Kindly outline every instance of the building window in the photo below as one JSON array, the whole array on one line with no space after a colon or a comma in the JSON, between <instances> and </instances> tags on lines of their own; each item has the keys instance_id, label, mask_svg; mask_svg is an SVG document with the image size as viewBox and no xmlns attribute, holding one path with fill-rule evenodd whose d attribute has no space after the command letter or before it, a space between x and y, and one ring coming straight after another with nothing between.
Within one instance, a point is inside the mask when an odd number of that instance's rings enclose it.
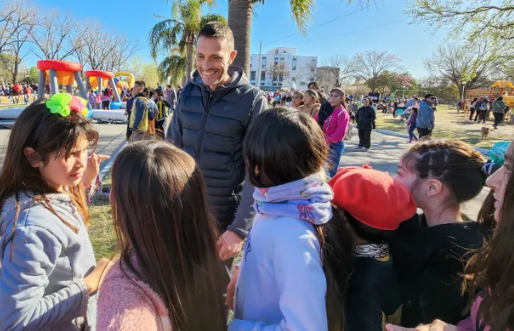
<instances>
[{"instance_id":1,"label":"building window","mask_svg":"<svg viewBox=\"0 0 514 331\"><path fill-rule=\"evenodd\" d=\"M255 80L256 75L256 71L251 71L250 76L250 80L253 81Z\"/></svg>"},{"instance_id":2,"label":"building window","mask_svg":"<svg viewBox=\"0 0 514 331\"><path fill-rule=\"evenodd\" d=\"M261 71L261 80L264 81L265 79L265 71Z\"/></svg>"}]
</instances>

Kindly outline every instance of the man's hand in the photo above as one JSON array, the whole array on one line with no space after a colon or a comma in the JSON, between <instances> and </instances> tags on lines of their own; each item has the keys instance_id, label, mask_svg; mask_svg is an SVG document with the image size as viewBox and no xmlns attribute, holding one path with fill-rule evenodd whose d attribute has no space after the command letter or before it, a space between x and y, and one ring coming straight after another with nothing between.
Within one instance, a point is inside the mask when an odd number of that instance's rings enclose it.
<instances>
[{"instance_id":1,"label":"man's hand","mask_svg":"<svg viewBox=\"0 0 514 331\"><path fill-rule=\"evenodd\" d=\"M226 303L227 307L233 311L234 311L234 303L235 291L239 270L239 268L236 264L234 272L230 281L227 287L226 299Z\"/></svg>"},{"instance_id":2,"label":"man's hand","mask_svg":"<svg viewBox=\"0 0 514 331\"><path fill-rule=\"evenodd\" d=\"M230 231L225 231L218 240L217 246L219 253L219 258L222 260L226 260L231 258L241 251L242 247L243 240L239 236L234 233Z\"/></svg>"},{"instance_id":3,"label":"man's hand","mask_svg":"<svg viewBox=\"0 0 514 331\"><path fill-rule=\"evenodd\" d=\"M94 153L88 158L87 162L86 169L83 176L82 181L84 185L89 186L94 183L95 180L99 173L99 169L101 162L110 158L109 156Z\"/></svg>"},{"instance_id":4,"label":"man's hand","mask_svg":"<svg viewBox=\"0 0 514 331\"><path fill-rule=\"evenodd\" d=\"M386 325L386 330L389 331L459 331L459 330L456 326L448 324L442 321L438 320L434 320L431 324L427 325L421 325L415 328L406 328L389 324Z\"/></svg>"}]
</instances>

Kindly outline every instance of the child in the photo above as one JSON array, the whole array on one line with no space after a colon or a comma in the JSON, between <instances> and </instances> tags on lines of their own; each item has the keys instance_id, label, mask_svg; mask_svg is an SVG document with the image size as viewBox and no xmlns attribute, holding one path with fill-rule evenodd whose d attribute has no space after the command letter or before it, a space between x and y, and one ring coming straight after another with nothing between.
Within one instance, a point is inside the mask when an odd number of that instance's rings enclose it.
<instances>
[{"instance_id":1,"label":"child","mask_svg":"<svg viewBox=\"0 0 514 331\"><path fill-rule=\"evenodd\" d=\"M459 322L457 326L447 324L439 320L425 326L421 326L419 330L471 331L514 330L514 324L512 317L514 295L512 287L512 280L514 276L513 262L514 256L512 252L514 248L514 226L513 217L514 211L512 202L514 198L514 181L511 170L514 165L514 144L511 143L505 157L505 165L487 179L487 184L494 193L494 199L496 199L494 216L497 222L498 226L491 241L471 259L466 271L471 284L471 292L480 288L484 289L475 299L471 308L471 316ZM411 329L387 325L387 331L415 331Z\"/></svg>"},{"instance_id":2,"label":"child","mask_svg":"<svg viewBox=\"0 0 514 331\"><path fill-rule=\"evenodd\" d=\"M417 115L418 109L415 107L411 107L409 111L409 117L406 124L407 124L407 128L409 136L409 143L416 142L418 141L418 139L414 132L416 128Z\"/></svg>"},{"instance_id":3,"label":"child","mask_svg":"<svg viewBox=\"0 0 514 331\"><path fill-rule=\"evenodd\" d=\"M41 99L33 103L22 112L15 123L10 136L3 168L0 178L0 259L0 330L94 330L96 315L96 292L104 269L108 264L105 259L96 264L93 250L87 233L88 211L84 188L91 185L97 176L99 164L105 157L93 154L88 162L88 148L96 146L98 135L86 117L85 100L72 97L68 94L55 94L48 100Z\"/></svg>"},{"instance_id":4,"label":"child","mask_svg":"<svg viewBox=\"0 0 514 331\"><path fill-rule=\"evenodd\" d=\"M396 274L389 253L388 241L393 231L397 229L400 223L416 214L416 205L407 187L394 179L386 173L367 168L347 167L339 169L337 175L328 182L335 194L332 203L335 207L334 218L331 223L339 223L352 235L354 244L355 267L351 276L345 303L346 331L383 331L383 320L391 323L399 323L401 319L401 302Z\"/></svg>"},{"instance_id":5,"label":"child","mask_svg":"<svg viewBox=\"0 0 514 331\"><path fill-rule=\"evenodd\" d=\"M154 99L156 107L156 112L155 125L156 135L160 140L164 140L164 135L165 129L164 124L170 114L171 104L164 98L164 94L162 90L163 89L159 89L154 91Z\"/></svg>"},{"instance_id":6,"label":"child","mask_svg":"<svg viewBox=\"0 0 514 331\"><path fill-rule=\"evenodd\" d=\"M255 120L244 141L244 154L250 181L256 188L254 194L256 215L245 245L236 288L234 318L228 330L308 330L312 331L343 330L343 313L342 298L349 275L345 256L350 256L350 248L344 250L340 241L325 241L324 228L332 217L331 209L332 189L325 183L322 168L326 161L327 149L323 133L318 125L309 115L297 110L278 108L261 113Z\"/></svg>"},{"instance_id":7,"label":"child","mask_svg":"<svg viewBox=\"0 0 514 331\"><path fill-rule=\"evenodd\" d=\"M117 245L121 252L120 258L109 271L101 287L98 305L98 330L185 330L226 330L225 311L223 301L223 291L219 290L224 271L216 250L217 230L216 222L209 212L205 195L205 184L200 170L192 157L170 144L154 141L142 141L130 145L120 152L113 164L111 198L114 222L117 236ZM152 192L151 196L143 192Z\"/></svg>"},{"instance_id":8,"label":"child","mask_svg":"<svg viewBox=\"0 0 514 331\"><path fill-rule=\"evenodd\" d=\"M318 93L312 90L307 90L304 94L303 101L303 105L302 105L297 108L301 111L305 112L312 117L316 116L318 113L320 108L319 97Z\"/></svg>"},{"instance_id":9,"label":"child","mask_svg":"<svg viewBox=\"0 0 514 331\"><path fill-rule=\"evenodd\" d=\"M402 325L415 326L421 323L428 323L437 318L453 323L457 323L461 319L468 301L467 295L463 296L461 290L465 263L471 256L471 252L482 247L487 230L483 224L472 221L467 221L467 217L461 213L461 205L477 196L484 189L485 177L482 171L485 160L481 154L463 142L447 140L430 140L415 145L401 157L396 178L410 188L417 205L423 212L421 219L415 218L401 224L390 244L398 275L403 298Z\"/></svg>"},{"instance_id":10,"label":"child","mask_svg":"<svg viewBox=\"0 0 514 331\"><path fill-rule=\"evenodd\" d=\"M90 89L88 96L88 101L89 105L88 105L90 109L92 109L96 108L96 97L94 91L93 93L93 89Z\"/></svg>"},{"instance_id":11,"label":"child","mask_svg":"<svg viewBox=\"0 0 514 331\"><path fill-rule=\"evenodd\" d=\"M326 143L329 147L329 158L328 156L329 173L330 177L333 177L337 171L340 163L340 159L344 150L344 138L348 130L350 120L350 116L346 110L345 99L345 92L339 88L335 88L330 93L327 104L323 104L317 117L315 117L325 134Z\"/></svg>"},{"instance_id":12,"label":"child","mask_svg":"<svg viewBox=\"0 0 514 331\"><path fill-rule=\"evenodd\" d=\"M110 106L111 98L108 87L103 91L102 98L102 109L105 110L109 110L110 108Z\"/></svg>"}]
</instances>

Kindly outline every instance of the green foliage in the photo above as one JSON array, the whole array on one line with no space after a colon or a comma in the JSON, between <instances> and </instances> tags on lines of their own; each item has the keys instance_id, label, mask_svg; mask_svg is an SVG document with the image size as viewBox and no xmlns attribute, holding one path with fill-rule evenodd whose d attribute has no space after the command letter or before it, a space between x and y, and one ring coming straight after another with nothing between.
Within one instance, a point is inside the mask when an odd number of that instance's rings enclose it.
<instances>
[{"instance_id":1,"label":"green foliage","mask_svg":"<svg viewBox=\"0 0 514 331\"><path fill-rule=\"evenodd\" d=\"M170 82L172 86L180 85L182 83L180 79L186 75L186 58L182 55L172 55L167 57L159 64L158 69L159 75L163 81L168 77L170 77Z\"/></svg>"},{"instance_id":2,"label":"green foliage","mask_svg":"<svg viewBox=\"0 0 514 331\"><path fill-rule=\"evenodd\" d=\"M15 56L10 54L0 54L0 82L2 81L7 82L11 82L13 81L12 72L12 68L14 67L15 61Z\"/></svg>"}]
</instances>

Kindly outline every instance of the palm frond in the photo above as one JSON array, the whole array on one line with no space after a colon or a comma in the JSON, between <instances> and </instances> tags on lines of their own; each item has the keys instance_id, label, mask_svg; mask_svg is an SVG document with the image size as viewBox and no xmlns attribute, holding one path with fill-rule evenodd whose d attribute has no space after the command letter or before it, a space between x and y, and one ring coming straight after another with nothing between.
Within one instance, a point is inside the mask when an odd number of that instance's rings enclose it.
<instances>
[{"instance_id":1,"label":"palm frond","mask_svg":"<svg viewBox=\"0 0 514 331\"><path fill-rule=\"evenodd\" d=\"M186 74L186 70L187 62L185 56L176 55L172 55L167 57L159 64L158 68L159 74L163 80L167 79L169 76L172 85L178 85Z\"/></svg>"},{"instance_id":2,"label":"palm frond","mask_svg":"<svg viewBox=\"0 0 514 331\"><path fill-rule=\"evenodd\" d=\"M228 23L225 17L221 15L215 14L208 14L204 16L202 16L200 23L200 27L202 27L207 23L216 21L221 22L225 24L229 24Z\"/></svg>"},{"instance_id":3,"label":"palm frond","mask_svg":"<svg viewBox=\"0 0 514 331\"><path fill-rule=\"evenodd\" d=\"M168 49L170 44L176 44L181 37L184 28L182 23L178 21L170 19L166 19L157 23L152 29L149 35L149 40L150 50L151 56L155 59L160 52Z\"/></svg>"},{"instance_id":4,"label":"palm frond","mask_svg":"<svg viewBox=\"0 0 514 331\"><path fill-rule=\"evenodd\" d=\"M293 19L296 23L301 34L305 36L306 32L307 24L310 22L314 7L314 0L290 0L291 10L292 15Z\"/></svg>"}]
</instances>

